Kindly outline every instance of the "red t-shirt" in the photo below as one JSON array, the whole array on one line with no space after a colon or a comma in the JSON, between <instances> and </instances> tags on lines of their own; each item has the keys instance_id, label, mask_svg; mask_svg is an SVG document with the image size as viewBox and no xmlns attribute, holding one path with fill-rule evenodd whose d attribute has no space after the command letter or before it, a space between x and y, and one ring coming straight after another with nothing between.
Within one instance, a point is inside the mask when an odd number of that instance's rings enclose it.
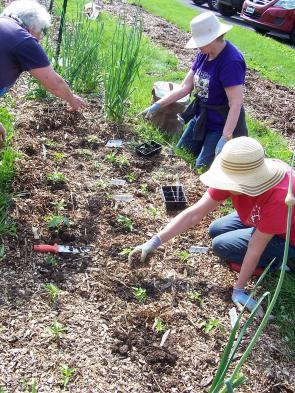
<instances>
[{"instance_id":1,"label":"red t-shirt","mask_svg":"<svg viewBox=\"0 0 295 393\"><path fill-rule=\"evenodd\" d=\"M229 191L210 188L208 190L210 197L216 201L222 201L228 198L231 198L233 205L237 212L243 224L252 227L254 227L264 233L277 235L285 239L286 233L287 216L288 208L285 203L285 199L288 191L290 168L281 182L261 195L254 197L243 194L239 195L232 195ZM295 245L295 209L293 209L290 239L290 244ZM295 179L293 176L293 192L295 192Z\"/></svg>"}]
</instances>

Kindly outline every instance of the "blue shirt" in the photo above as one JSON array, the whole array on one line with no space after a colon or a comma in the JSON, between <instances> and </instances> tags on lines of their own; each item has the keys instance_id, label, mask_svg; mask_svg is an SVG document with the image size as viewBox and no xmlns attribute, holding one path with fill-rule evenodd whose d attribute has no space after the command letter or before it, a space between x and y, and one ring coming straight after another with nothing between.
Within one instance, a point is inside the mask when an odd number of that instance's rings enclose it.
<instances>
[{"instance_id":1,"label":"blue shirt","mask_svg":"<svg viewBox=\"0 0 295 393\"><path fill-rule=\"evenodd\" d=\"M24 71L28 71L32 69L45 67L49 65L50 63L46 54L36 38L32 36L29 32L18 24L14 19L7 17L0 17L0 91L6 90L13 85L19 76Z\"/></svg>"},{"instance_id":2,"label":"blue shirt","mask_svg":"<svg viewBox=\"0 0 295 393\"><path fill-rule=\"evenodd\" d=\"M244 84L245 80L246 66L244 58L238 49L228 41L226 41L226 45L216 58L212 60L208 61L208 55L199 52L196 57L192 66L192 70L194 71L194 92L201 101L209 105L224 105L228 104L227 94L226 96L225 88ZM225 123L224 119L218 112L207 110L207 122L206 129L214 131L222 131ZM197 115L200 113L197 109Z\"/></svg>"}]
</instances>

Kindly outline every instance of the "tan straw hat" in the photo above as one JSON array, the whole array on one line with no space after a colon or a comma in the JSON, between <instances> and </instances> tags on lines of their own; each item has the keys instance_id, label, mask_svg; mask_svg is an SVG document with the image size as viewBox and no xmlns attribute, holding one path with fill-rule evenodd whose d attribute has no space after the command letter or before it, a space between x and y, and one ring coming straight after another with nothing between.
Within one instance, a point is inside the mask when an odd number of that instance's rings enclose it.
<instances>
[{"instance_id":1,"label":"tan straw hat","mask_svg":"<svg viewBox=\"0 0 295 393\"><path fill-rule=\"evenodd\" d=\"M216 157L209 170L200 176L200 180L207 186L219 189L239 192L251 196L257 196L270 189L281 181L285 175L285 171L284 167L281 163L265 158L264 151L259 142L252 138L243 136L231 140L226 143L220 154Z\"/></svg>"},{"instance_id":2,"label":"tan straw hat","mask_svg":"<svg viewBox=\"0 0 295 393\"><path fill-rule=\"evenodd\" d=\"M197 48L202 47L207 45L213 41L217 38L229 31L232 27L232 26L221 23L217 18L213 12L206 12L197 16L190 22L192 38L188 42L186 45L186 48Z\"/></svg>"}]
</instances>

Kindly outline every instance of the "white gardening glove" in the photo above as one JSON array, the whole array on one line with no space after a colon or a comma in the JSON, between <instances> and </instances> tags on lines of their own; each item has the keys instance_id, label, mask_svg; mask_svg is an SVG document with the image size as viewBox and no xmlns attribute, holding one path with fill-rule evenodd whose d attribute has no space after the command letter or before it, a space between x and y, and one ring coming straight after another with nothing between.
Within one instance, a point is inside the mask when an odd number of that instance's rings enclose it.
<instances>
[{"instance_id":1,"label":"white gardening glove","mask_svg":"<svg viewBox=\"0 0 295 393\"><path fill-rule=\"evenodd\" d=\"M131 266L133 262L133 258L135 254L141 253L140 262L144 262L146 259L147 255L153 251L157 248L162 244L160 237L156 235L149 240L141 245L138 246L133 249L130 253L128 257L128 261Z\"/></svg>"},{"instance_id":2,"label":"white gardening glove","mask_svg":"<svg viewBox=\"0 0 295 393\"><path fill-rule=\"evenodd\" d=\"M244 306L251 312L255 307L257 304L257 300L256 302L253 298L246 294L243 288L234 288L233 291L232 296L232 300L233 302L241 312L242 307ZM257 311L257 315L261 317L263 316L263 310L261 306L260 306Z\"/></svg>"},{"instance_id":3,"label":"white gardening glove","mask_svg":"<svg viewBox=\"0 0 295 393\"><path fill-rule=\"evenodd\" d=\"M143 116L147 119L150 119L152 115L153 114L160 109L161 105L157 102L147 108L143 111L138 114L138 116Z\"/></svg>"}]
</instances>

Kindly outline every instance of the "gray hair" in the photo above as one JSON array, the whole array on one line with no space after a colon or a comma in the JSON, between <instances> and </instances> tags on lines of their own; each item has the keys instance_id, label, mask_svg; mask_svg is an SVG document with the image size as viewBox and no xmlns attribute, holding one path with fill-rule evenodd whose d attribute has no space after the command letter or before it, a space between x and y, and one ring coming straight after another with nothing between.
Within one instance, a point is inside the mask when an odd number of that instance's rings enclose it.
<instances>
[{"instance_id":1,"label":"gray hair","mask_svg":"<svg viewBox=\"0 0 295 393\"><path fill-rule=\"evenodd\" d=\"M40 4L34 0L17 0L14 1L4 9L0 16L13 16L18 18L24 24L27 29L31 29L37 32L41 32L45 28L49 27L51 22L51 18L45 7Z\"/></svg>"}]
</instances>

